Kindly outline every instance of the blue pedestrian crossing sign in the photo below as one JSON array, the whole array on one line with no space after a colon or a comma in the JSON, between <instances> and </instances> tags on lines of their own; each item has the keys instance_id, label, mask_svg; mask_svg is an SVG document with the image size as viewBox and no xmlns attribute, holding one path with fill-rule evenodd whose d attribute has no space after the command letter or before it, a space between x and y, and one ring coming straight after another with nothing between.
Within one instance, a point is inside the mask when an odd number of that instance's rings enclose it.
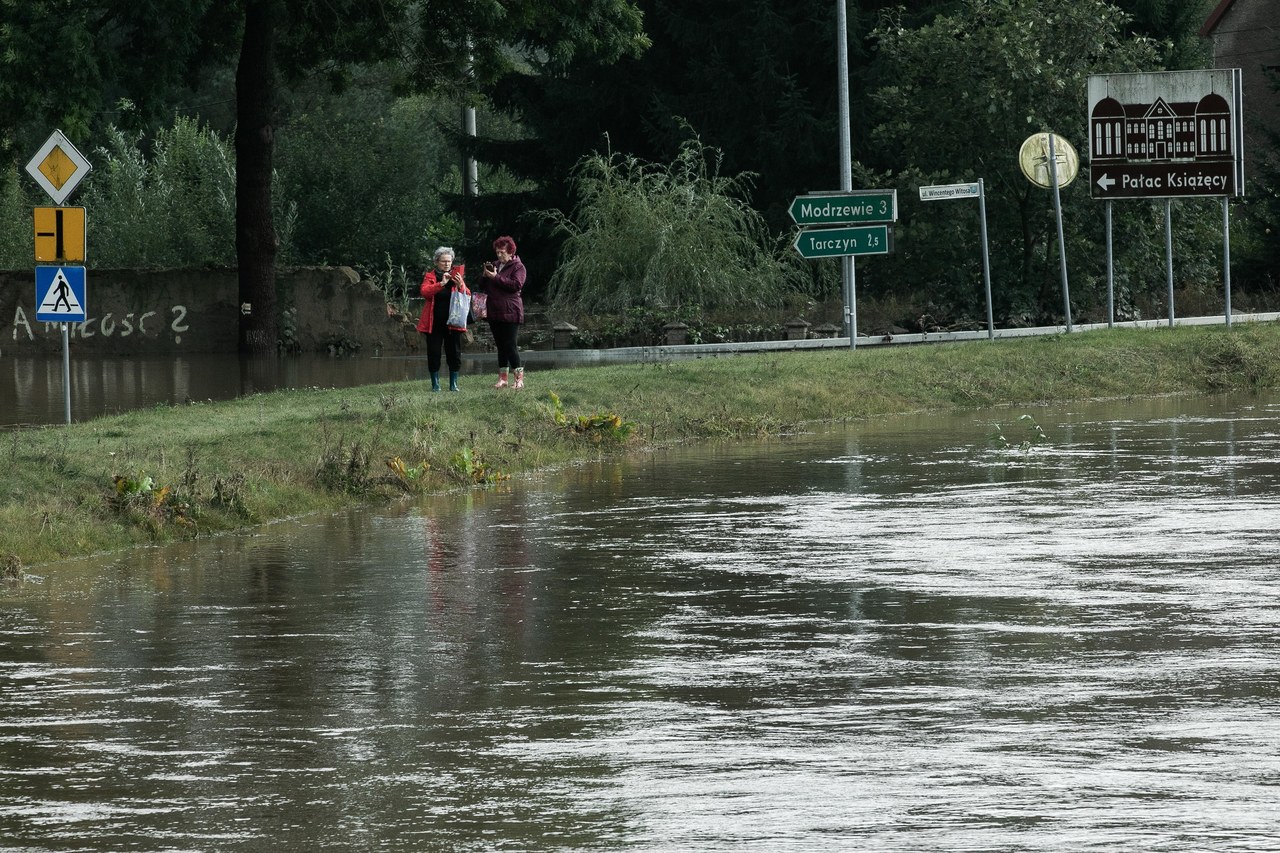
<instances>
[{"instance_id":1,"label":"blue pedestrian crossing sign","mask_svg":"<svg viewBox=\"0 0 1280 853\"><path fill-rule=\"evenodd\" d=\"M36 320L46 322L84 322L86 318L86 269L82 266L36 266Z\"/></svg>"}]
</instances>

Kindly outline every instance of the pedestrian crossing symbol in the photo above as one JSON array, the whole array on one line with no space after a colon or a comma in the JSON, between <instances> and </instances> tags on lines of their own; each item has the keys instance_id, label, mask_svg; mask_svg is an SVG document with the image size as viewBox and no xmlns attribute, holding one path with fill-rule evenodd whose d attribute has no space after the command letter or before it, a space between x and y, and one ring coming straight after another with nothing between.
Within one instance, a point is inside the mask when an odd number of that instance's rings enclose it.
<instances>
[{"instance_id":1,"label":"pedestrian crossing symbol","mask_svg":"<svg viewBox=\"0 0 1280 853\"><path fill-rule=\"evenodd\" d=\"M86 269L81 266L43 266L36 268L36 320L46 322L84 322L86 318Z\"/></svg>"}]
</instances>

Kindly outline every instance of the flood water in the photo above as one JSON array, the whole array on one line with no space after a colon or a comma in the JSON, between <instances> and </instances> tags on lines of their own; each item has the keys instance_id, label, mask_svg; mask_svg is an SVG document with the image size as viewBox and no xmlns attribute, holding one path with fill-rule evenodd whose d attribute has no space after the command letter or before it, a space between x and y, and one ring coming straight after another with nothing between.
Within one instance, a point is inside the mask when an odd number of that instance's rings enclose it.
<instances>
[{"instance_id":1,"label":"flood water","mask_svg":"<svg viewBox=\"0 0 1280 853\"><path fill-rule=\"evenodd\" d=\"M664 451L382 510L362 510L268 526L257 532L41 568L42 578L0 588L0 849L29 851L592 850L713 851L1252 851L1280 849L1280 580L1280 399L1230 398L894 419L828 433L729 446ZM1021 449L1028 413L1049 441ZM988 441L997 420L1011 448Z\"/></svg>"}]
</instances>

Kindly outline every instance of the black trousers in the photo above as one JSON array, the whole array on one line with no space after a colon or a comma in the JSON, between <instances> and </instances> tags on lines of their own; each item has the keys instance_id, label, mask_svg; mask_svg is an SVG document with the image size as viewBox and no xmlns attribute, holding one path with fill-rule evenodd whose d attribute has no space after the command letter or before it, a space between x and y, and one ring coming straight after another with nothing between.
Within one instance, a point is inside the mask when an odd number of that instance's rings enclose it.
<instances>
[{"instance_id":1,"label":"black trousers","mask_svg":"<svg viewBox=\"0 0 1280 853\"><path fill-rule=\"evenodd\" d=\"M442 348L450 371L456 372L460 371L461 363L461 333L442 326L429 333L423 333L426 340L429 372L434 373L440 372Z\"/></svg>"},{"instance_id":2,"label":"black trousers","mask_svg":"<svg viewBox=\"0 0 1280 853\"><path fill-rule=\"evenodd\" d=\"M517 337L519 329L519 323L490 320L490 327L496 344L498 356L498 366L500 370L508 368L516 369L522 366L517 346Z\"/></svg>"}]
</instances>

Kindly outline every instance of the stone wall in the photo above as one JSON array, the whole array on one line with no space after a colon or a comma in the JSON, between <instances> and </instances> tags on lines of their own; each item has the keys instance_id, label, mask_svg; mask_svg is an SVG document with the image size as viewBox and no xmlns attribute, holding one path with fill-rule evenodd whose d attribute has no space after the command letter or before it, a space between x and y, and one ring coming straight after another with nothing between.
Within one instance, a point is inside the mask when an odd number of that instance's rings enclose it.
<instances>
[{"instance_id":1,"label":"stone wall","mask_svg":"<svg viewBox=\"0 0 1280 853\"><path fill-rule=\"evenodd\" d=\"M195 352L236 352L239 310L237 272L233 269L195 270L88 270L86 278L86 322L71 324L71 347L78 352L118 355ZM346 352L406 352L418 349L420 337L414 329L417 317L403 318L389 308L381 290L346 267L281 269L277 276L280 310L288 312L282 324L282 335L304 352L322 352L334 347ZM34 270L16 271L0 271L0 353L61 352L61 325L36 321Z\"/></svg>"}]
</instances>

